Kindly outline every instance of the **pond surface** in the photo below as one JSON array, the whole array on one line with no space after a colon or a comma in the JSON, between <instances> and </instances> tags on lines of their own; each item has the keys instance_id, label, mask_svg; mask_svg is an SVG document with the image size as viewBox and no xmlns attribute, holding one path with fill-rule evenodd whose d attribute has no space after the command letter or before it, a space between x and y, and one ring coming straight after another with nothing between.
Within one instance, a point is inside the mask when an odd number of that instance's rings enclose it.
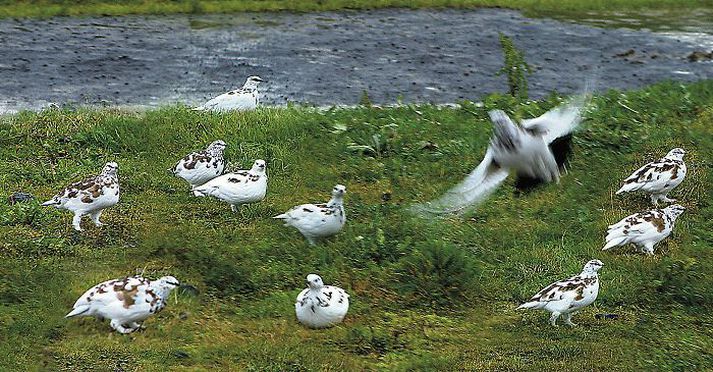
<instances>
[{"instance_id":1,"label":"pond surface","mask_svg":"<svg viewBox=\"0 0 713 372\"><path fill-rule=\"evenodd\" d=\"M702 21L653 21L659 28L625 15L588 15L577 20L587 24L575 24L570 21L527 17L516 11L497 9L459 10L383 10L299 14L283 13L149 17L54 18L50 20L0 20L0 113L26 109L37 109L51 103L105 104L151 106L179 102L194 104L241 85L247 75L257 74L266 79L263 102L277 105L294 102L322 105L355 104L366 90L374 103L415 102L449 103L464 99L477 100L487 93L506 90L505 77L494 75L503 65L497 32L509 34L535 69L529 80L531 97L539 97L555 90L565 93L579 91L585 78L597 72L599 91L611 88L634 88L667 79L690 81L713 77L712 61L690 62L686 57L694 51L713 51L713 25Z\"/></svg>"}]
</instances>

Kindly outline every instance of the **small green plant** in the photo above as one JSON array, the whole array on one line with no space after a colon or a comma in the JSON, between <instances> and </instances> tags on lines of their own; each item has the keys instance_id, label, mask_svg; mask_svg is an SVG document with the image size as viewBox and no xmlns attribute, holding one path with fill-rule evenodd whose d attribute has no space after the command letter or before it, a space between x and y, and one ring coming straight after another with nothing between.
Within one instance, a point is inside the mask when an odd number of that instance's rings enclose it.
<instances>
[{"instance_id":1,"label":"small green plant","mask_svg":"<svg viewBox=\"0 0 713 372\"><path fill-rule=\"evenodd\" d=\"M525 61L523 52L516 48L511 39L503 33L499 33L499 38L504 57L504 66L495 74L498 76L506 74L510 95L521 100L526 100L528 97L528 90L527 75L531 74L532 70L529 64Z\"/></svg>"},{"instance_id":2,"label":"small green plant","mask_svg":"<svg viewBox=\"0 0 713 372\"><path fill-rule=\"evenodd\" d=\"M363 90L362 94L359 101L359 105L361 106L368 107L372 107L372 103L367 91L368 90Z\"/></svg>"},{"instance_id":3,"label":"small green plant","mask_svg":"<svg viewBox=\"0 0 713 372\"><path fill-rule=\"evenodd\" d=\"M474 261L460 248L452 244L429 242L417 245L413 253L402 260L398 271L403 291L415 303L421 304L426 303L437 306L453 306L457 301L467 299L474 292L476 268Z\"/></svg>"},{"instance_id":4,"label":"small green plant","mask_svg":"<svg viewBox=\"0 0 713 372\"><path fill-rule=\"evenodd\" d=\"M692 258L686 258L686 259L674 261L665 266L661 274L661 278L655 282L657 292L670 298L674 301L686 305L699 305L707 303L711 298L707 295L709 288L698 285L704 276L703 271L696 259Z\"/></svg>"}]
</instances>

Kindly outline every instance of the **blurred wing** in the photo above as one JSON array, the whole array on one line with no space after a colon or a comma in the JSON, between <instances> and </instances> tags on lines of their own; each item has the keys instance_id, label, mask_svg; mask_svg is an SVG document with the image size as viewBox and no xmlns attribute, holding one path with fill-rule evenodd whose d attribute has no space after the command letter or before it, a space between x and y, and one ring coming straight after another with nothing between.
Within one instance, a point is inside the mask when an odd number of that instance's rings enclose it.
<instances>
[{"instance_id":1,"label":"blurred wing","mask_svg":"<svg viewBox=\"0 0 713 372\"><path fill-rule=\"evenodd\" d=\"M523 120L521 125L525 128L539 133L543 133L543 139L549 144L558 138L566 135L574 131L581 122L582 113L584 108L590 99L590 94L584 94L575 98L567 104L561 105L536 118Z\"/></svg>"},{"instance_id":2,"label":"blurred wing","mask_svg":"<svg viewBox=\"0 0 713 372\"><path fill-rule=\"evenodd\" d=\"M492 153L489 148L483 160L462 182L448 191L440 198L430 202L418 204L411 207L411 211L423 217L431 217L437 215L461 213L481 202L496 190L499 185L508 177L508 170L502 168L492 161Z\"/></svg>"}]
</instances>

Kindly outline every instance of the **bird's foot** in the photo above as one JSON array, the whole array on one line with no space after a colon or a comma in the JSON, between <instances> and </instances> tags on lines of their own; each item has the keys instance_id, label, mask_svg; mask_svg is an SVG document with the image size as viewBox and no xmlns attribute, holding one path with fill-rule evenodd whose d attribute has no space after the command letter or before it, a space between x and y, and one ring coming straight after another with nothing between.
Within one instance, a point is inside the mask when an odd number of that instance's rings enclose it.
<instances>
[{"instance_id":1,"label":"bird's foot","mask_svg":"<svg viewBox=\"0 0 713 372\"><path fill-rule=\"evenodd\" d=\"M666 203L671 203L676 201L676 199L665 197L667 196L665 196L661 198L662 201Z\"/></svg>"},{"instance_id":2,"label":"bird's foot","mask_svg":"<svg viewBox=\"0 0 713 372\"><path fill-rule=\"evenodd\" d=\"M118 332L122 334L127 334L133 332L135 329L128 327L126 327L116 320L112 320L110 323L111 327Z\"/></svg>"}]
</instances>

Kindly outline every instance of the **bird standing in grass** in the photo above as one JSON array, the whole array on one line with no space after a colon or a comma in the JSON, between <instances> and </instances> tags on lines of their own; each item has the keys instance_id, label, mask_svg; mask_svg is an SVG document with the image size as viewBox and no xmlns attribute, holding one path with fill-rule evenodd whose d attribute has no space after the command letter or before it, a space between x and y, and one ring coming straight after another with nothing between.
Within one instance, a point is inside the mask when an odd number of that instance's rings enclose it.
<instances>
[{"instance_id":1,"label":"bird standing in grass","mask_svg":"<svg viewBox=\"0 0 713 372\"><path fill-rule=\"evenodd\" d=\"M565 323L570 326L576 326L571 320L571 316L579 310L593 303L596 299L598 295L600 285L599 283L598 272L604 264L600 261L595 259L587 262L580 274L570 278L553 283L543 289L531 298L530 301L519 306L518 309L543 309L551 312L550 324L555 327L558 317L563 316Z\"/></svg>"},{"instance_id":2,"label":"bird standing in grass","mask_svg":"<svg viewBox=\"0 0 713 372\"><path fill-rule=\"evenodd\" d=\"M607 250L617 246L621 246L632 243L643 253L653 255L654 251L654 246L671 234L676 220L686 209L682 205L675 204L662 209L654 209L647 211L633 214L624 218L619 222L609 226L606 238L606 244L602 250Z\"/></svg>"},{"instance_id":3,"label":"bird standing in grass","mask_svg":"<svg viewBox=\"0 0 713 372\"><path fill-rule=\"evenodd\" d=\"M225 166L225 162L223 154L226 147L226 143L220 139L211 143L206 149L188 154L183 158L177 162L175 166L169 170L172 174L185 180L193 187L202 185L223 173Z\"/></svg>"},{"instance_id":4,"label":"bird standing in grass","mask_svg":"<svg viewBox=\"0 0 713 372\"><path fill-rule=\"evenodd\" d=\"M295 304L296 315L299 322L308 327L317 329L330 327L343 321L349 307L349 296L343 289L334 286L324 285L321 277L315 274L308 274L307 281L308 288L304 289L297 297L297 301Z\"/></svg>"},{"instance_id":5,"label":"bird standing in grass","mask_svg":"<svg viewBox=\"0 0 713 372\"><path fill-rule=\"evenodd\" d=\"M685 152L682 148L674 148L664 157L656 161L647 164L635 171L634 173L624 180L624 184L616 193L617 195L626 192L632 192L641 190L650 195L651 200L654 205L658 205L659 200L666 203L675 202L675 199L668 198L667 194L681 183L685 178L687 169L683 159Z\"/></svg>"},{"instance_id":6,"label":"bird standing in grass","mask_svg":"<svg viewBox=\"0 0 713 372\"><path fill-rule=\"evenodd\" d=\"M104 224L99 220L103 210L117 204L119 200L119 196L118 165L114 162L108 162L103 168L100 174L72 184L67 187L51 199L43 203L42 206L53 206L59 209L64 209L74 213L72 224L74 229L78 231L82 231L80 224L82 216L90 215L96 226L101 226Z\"/></svg>"},{"instance_id":7,"label":"bird standing in grass","mask_svg":"<svg viewBox=\"0 0 713 372\"><path fill-rule=\"evenodd\" d=\"M265 81L258 76L249 76L242 88L230 91L210 100L204 104L193 109L199 111L213 111L217 112L238 111L253 110L259 105L259 94L257 89L259 84Z\"/></svg>"},{"instance_id":8,"label":"bird standing in grass","mask_svg":"<svg viewBox=\"0 0 713 372\"><path fill-rule=\"evenodd\" d=\"M67 314L66 318L78 316L93 316L112 320L110 324L113 329L123 334L131 333L141 328L140 322L142 322L150 316L159 312L166 306L167 298L171 291L179 286L178 280L172 276L166 276L154 281L149 280L137 275L103 282L86 291L75 303L71 312Z\"/></svg>"},{"instance_id":9,"label":"bird standing in grass","mask_svg":"<svg viewBox=\"0 0 713 372\"><path fill-rule=\"evenodd\" d=\"M212 196L230 204L233 212L237 212L238 208L244 204L256 203L264 199L267 189L266 161L262 160L256 160L250 170L242 170L225 174L215 178L202 185L193 188L194 194L198 196Z\"/></svg>"},{"instance_id":10,"label":"bird standing in grass","mask_svg":"<svg viewBox=\"0 0 713 372\"><path fill-rule=\"evenodd\" d=\"M316 244L317 239L323 238L337 234L343 227L346 221L346 217L343 205L343 198L346 191L346 187L342 185L336 185L332 191L332 198L325 204L304 204L294 207L288 211L272 218L284 220L284 226L291 226L296 228L308 241L312 245Z\"/></svg>"}]
</instances>

